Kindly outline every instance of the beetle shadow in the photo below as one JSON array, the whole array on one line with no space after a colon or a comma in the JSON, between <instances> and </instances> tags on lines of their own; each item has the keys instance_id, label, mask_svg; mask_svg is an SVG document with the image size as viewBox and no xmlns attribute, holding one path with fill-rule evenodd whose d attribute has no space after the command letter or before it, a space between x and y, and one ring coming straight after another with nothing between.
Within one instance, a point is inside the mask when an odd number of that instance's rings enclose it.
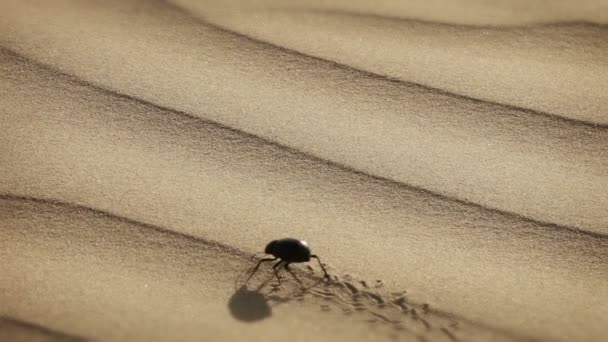
<instances>
[{"instance_id":1,"label":"beetle shadow","mask_svg":"<svg viewBox=\"0 0 608 342\"><path fill-rule=\"evenodd\" d=\"M236 319L245 322L253 322L261 320L271 316L272 312L269 302L265 295L257 290L250 290L244 285L236 291L231 297L228 303L228 305L231 315Z\"/></svg>"},{"instance_id":2,"label":"beetle shadow","mask_svg":"<svg viewBox=\"0 0 608 342\"><path fill-rule=\"evenodd\" d=\"M235 319L244 322L254 322L269 318L272 314L272 308L276 306L290 301L297 297L300 298L310 289L320 284L324 280L320 279L309 286L305 287L301 287L294 291L282 294L277 293L281 287L276 285L271 286L269 290L263 291L269 283L275 279L273 274L266 278L263 282L256 287L248 288L247 283L243 283L230 298L228 302L228 307L231 314Z\"/></svg>"}]
</instances>

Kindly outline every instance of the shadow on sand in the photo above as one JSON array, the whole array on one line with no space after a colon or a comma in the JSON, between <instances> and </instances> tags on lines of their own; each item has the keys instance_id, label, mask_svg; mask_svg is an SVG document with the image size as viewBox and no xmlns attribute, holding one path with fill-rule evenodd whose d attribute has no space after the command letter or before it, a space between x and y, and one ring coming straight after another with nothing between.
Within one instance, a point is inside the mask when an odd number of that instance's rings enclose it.
<instances>
[{"instance_id":1,"label":"shadow on sand","mask_svg":"<svg viewBox=\"0 0 608 342\"><path fill-rule=\"evenodd\" d=\"M228 303L231 315L238 320L246 322L252 322L264 319L271 316L272 311L268 301L265 295L257 290L250 290L244 285L236 291L231 297Z\"/></svg>"},{"instance_id":2,"label":"shadow on sand","mask_svg":"<svg viewBox=\"0 0 608 342\"><path fill-rule=\"evenodd\" d=\"M272 315L272 307L289 301L297 297L300 298L310 289L320 284L322 279L317 280L312 284L305 287L295 288L293 283L284 283L284 286L276 285L272 285L268 291L260 291L269 283L272 278L268 278L256 288L248 288L246 283L242 284L229 299L228 304L229 310L232 316L239 321L248 322L253 322L265 319Z\"/></svg>"}]
</instances>

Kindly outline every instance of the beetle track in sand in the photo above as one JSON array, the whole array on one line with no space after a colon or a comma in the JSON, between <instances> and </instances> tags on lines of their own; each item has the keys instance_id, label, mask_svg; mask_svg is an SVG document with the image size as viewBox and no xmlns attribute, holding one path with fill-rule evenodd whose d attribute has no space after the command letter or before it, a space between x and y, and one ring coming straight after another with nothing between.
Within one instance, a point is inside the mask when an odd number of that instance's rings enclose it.
<instances>
[{"instance_id":1,"label":"beetle track in sand","mask_svg":"<svg viewBox=\"0 0 608 342\"><path fill-rule=\"evenodd\" d=\"M428 303L418 303L410 302L406 295L406 291L388 292L384 293L381 287L370 287L366 281L357 279L351 275L346 275L342 277L331 274L328 281L318 278L314 275L317 270L308 264L305 268L294 270L303 280L306 286L312 280L317 281L307 288L295 290L299 284L286 280L280 288L276 283L272 288L273 294L272 301L283 302L290 300L286 298L278 300L274 297L278 291L280 297L286 290L293 291L290 297L301 303L322 300L316 305L322 313L340 313L345 316L371 325L376 329L385 330L386 336L395 341L446 341L450 342L468 340L484 340L476 336L477 331L468 323L435 311ZM506 334L507 340L520 340ZM376 284L382 284L381 280Z\"/></svg>"}]
</instances>

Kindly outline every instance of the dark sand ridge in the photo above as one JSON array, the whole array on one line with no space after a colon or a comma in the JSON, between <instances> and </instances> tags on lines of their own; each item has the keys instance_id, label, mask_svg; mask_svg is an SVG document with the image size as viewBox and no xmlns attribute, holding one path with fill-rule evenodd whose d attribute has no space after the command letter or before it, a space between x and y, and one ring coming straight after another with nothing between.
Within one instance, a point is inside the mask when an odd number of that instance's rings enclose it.
<instances>
[{"instance_id":1,"label":"dark sand ridge","mask_svg":"<svg viewBox=\"0 0 608 342\"><path fill-rule=\"evenodd\" d=\"M302 293L293 282L285 282L280 290L267 285L255 291L256 284L250 284L250 290L237 290L232 285L253 262L247 255L230 247L82 207L0 195L0 254L4 261L2 267L10 276L0 283L0 301L4 304L1 311L21 315L97 340L195 341L206 340L240 340L246 335L248 341L280 341L289 336L290 340L343 341L375 340L380 341L459 341L523 341L530 340L429 311L410 303L402 295L388 296L380 294L381 290L371 290L338 278L328 283L311 274L299 272L299 278L306 280L306 290ZM28 341L76 341L81 339L29 323L0 319L0 336L14 339L21 337ZM254 319L257 324L242 324L243 319ZM367 293L384 305L365 298ZM378 318L381 322L372 322L369 318Z\"/></svg>"},{"instance_id":2,"label":"dark sand ridge","mask_svg":"<svg viewBox=\"0 0 608 342\"><path fill-rule=\"evenodd\" d=\"M0 341L22 342L81 342L86 341L86 339L79 337L66 334L41 326L24 321L17 320L7 317L0 316ZM7 236L4 234L0 233L1 236ZM5 228L1 222L2 228Z\"/></svg>"},{"instance_id":3,"label":"dark sand ridge","mask_svg":"<svg viewBox=\"0 0 608 342\"><path fill-rule=\"evenodd\" d=\"M98 85L153 103L202 117L367 173L405 183L440 194L544 221L602 233L606 233L608 199L606 129L535 115L511 108L452 96L404 83L392 81L265 45L203 24L181 12L159 3L118 2L90 3L59 1L50 6L41 2L35 7L4 3L0 25L5 33L3 44L29 56Z\"/></svg>"},{"instance_id":4,"label":"dark sand ridge","mask_svg":"<svg viewBox=\"0 0 608 342\"><path fill-rule=\"evenodd\" d=\"M248 36L307 54L392 78L415 83L474 98L536 110L536 114L550 113L564 117L608 126L608 27L590 24L557 24L520 27L468 27L340 12L328 12L297 10L257 10L245 9L233 12L219 11L215 13L203 8L203 12L195 12L207 21ZM199 5L187 3L188 9L195 11Z\"/></svg>"},{"instance_id":5,"label":"dark sand ridge","mask_svg":"<svg viewBox=\"0 0 608 342\"><path fill-rule=\"evenodd\" d=\"M355 272L369 279L385 279L388 288L407 289L413 300L429 302L435 307L526 335L559 340L602 340L608 322L607 247L606 238L574 231L557 226L546 226L509 215L444 199L396 184L349 171L240 133L219 127L182 114L157 108L127 97L112 95L4 53L1 60L3 107L2 127L9 133L0 137L0 155L7 156L0 165L0 192L66 201L118 214L141 222L169 227L178 231L215 240L251 253L259 251L267 241L278 236L292 235L310 238L316 252L341 272Z\"/></svg>"},{"instance_id":6,"label":"dark sand ridge","mask_svg":"<svg viewBox=\"0 0 608 342\"><path fill-rule=\"evenodd\" d=\"M169 0L172 2L188 6L202 12L212 12L216 14L225 11L254 10L264 8L268 9L277 8L301 10L314 9L334 11L343 11L394 17L406 18L465 25L515 25L570 21L582 21L603 24L608 23L608 3L602 0L562 1L542 0L496 0L492 1L476 0L412 0L408 1L392 0L369 1L365 0L251 0Z\"/></svg>"}]
</instances>

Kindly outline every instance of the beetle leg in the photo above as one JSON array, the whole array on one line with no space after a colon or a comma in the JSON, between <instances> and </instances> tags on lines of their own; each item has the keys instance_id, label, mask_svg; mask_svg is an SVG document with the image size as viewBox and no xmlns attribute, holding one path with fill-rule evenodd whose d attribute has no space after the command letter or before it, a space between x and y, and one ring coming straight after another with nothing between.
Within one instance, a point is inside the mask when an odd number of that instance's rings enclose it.
<instances>
[{"instance_id":1,"label":"beetle leg","mask_svg":"<svg viewBox=\"0 0 608 342\"><path fill-rule=\"evenodd\" d=\"M289 268L290 263L285 263L284 268L297 280L299 284L303 286L303 284L300 280L295 274L290 267Z\"/></svg>"},{"instance_id":2,"label":"beetle leg","mask_svg":"<svg viewBox=\"0 0 608 342\"><path fill-rule=\"evenodd\" d=\"M321 264L320 258L316 255L311 255L312 258L316 258L318 261L318 262L324 273L324 277L327 279L329 279L329 275L326 270L322 263Z\"/></svg>"},{"instance_id":3,"label":"beetle leg","mask_svg":"<svg viewBox=\"0 0 608 342\"><path fill-rule=\"evenodd\" d=\"M278 262L273 265L273 269L276 277L280 286L281 282L280 278L278 274L278 268L283 262L283 260L279 260L279 262Z\"/></svg>"},{"instance_id":4,"label":"beetle leg","mask_svg":"<svg viewBox=\"0 0 608 342\"><path fill-rule=\"evenodd\" d=\"M256 273L258 269L261 264L261 263L271 261L277 260L278 258L274 257L276 258L267 258L259 260L259 261L245 282L246 284L250 279L255 273Z\"/></svg>"}]
</instances>

